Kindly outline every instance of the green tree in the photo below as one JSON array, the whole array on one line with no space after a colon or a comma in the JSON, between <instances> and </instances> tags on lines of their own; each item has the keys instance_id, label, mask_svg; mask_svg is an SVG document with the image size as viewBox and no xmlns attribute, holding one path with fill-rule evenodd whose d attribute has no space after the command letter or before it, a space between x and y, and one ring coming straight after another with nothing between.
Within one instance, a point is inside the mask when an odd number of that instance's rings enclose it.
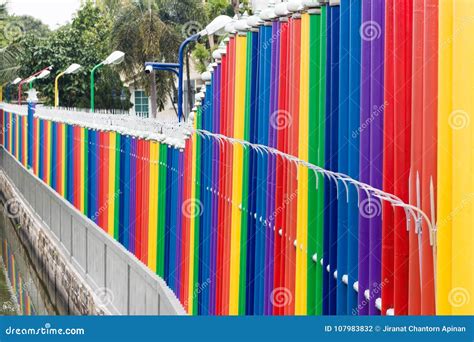
<instances>
[{"instance_id":1,"label":"green tree","mask_svg":"<svg viewBox=\"0 0 474 342\"><path fill-rule=\"evenodd\" d=\"M110 17L115 17L120 14L122 8L125 6L129 5L133 0L96 0L95 2L100 9L101 9L103 13L107 13Z\"/></svg>"},{"instance_id":2,"label":"green tree","mask_svg":"<svg viewBox=\"0 0 474 342\"><path fill-rule=\"evenodd\" d=\"M160 16L164 22L168 24L174 31L178 39L179 44L185 39L194 34L202 30L205 26L207 22L207 18L204 5L202 2L193 0L157 0ZM185 68L187 81L188 97L189 102L187 106L191 107L192 101L190 74L191 54L196 45L194 43L189 45L186 51L186 64ZM172 41L168 41L168 44L172 44ZM177 52L177 49L173 51Z\"/></svg>"},{"instance_id":3,"label":"green tree","mask_svg":"<svg viewBox=\"0 0 474 342\"><path fill-rule=\"evenodd\" d=\"M148 61L174 60L177 49L177 38L174 31L160 19L157 4L148 0L125 3L115 18L112 31L113 43L115 48L126 52L124 63L120 65L120 69L126 78L128 83L148 89L152 104L151 109L151 117L155 117L157 109L163 109L167 98L172 93L173 85L173 80L172 75L159 73L158 80L153 72L148 77L144 72L144 63ZM157 93L161 94L158 98Z\"/></svg>"},{"instance_id":4,"label":"green tree","mask_svg":"<svg viewBox=\"0 0 474 342\"><path fill-rule=\"evenodd\" d=\"M199 43L198 43L192 53L194 58L196 62L196 68L198 72L202 73L206 71L208 65L211 58L211 54L209 49L206 45Z\"/></svg>"},{"instance_id":5,"label":"green tree","mask_svg":"<svg viewBox=\"0 0 474 342\"><path fill-rule=\"evenodd\" d=\"M235 16L234 15L234 9L229 0L210 0L205 3L205 10L207 18L210 20L220 15L227 15L231 17Z\"/></svg>"},{"instance_id":6,"label":"green tree","mask_svg":"<svg viewBox=\"0 0 474 342\"><path fill-rule=\"evenodd\" d=\"M22 66L19 72L22 77L26 77L35 71L53 64L54 70L49 79L35 81L35 86L40 92L40 99L51 106L54 102L54 77L73 63L77 63L83 66L82 70L77 74L62 77L60 81L61 105L75 107L88 108L90 95L89 84L89 73L92 67L104 59L111 51L110 39L112 23L108 16L104 16L100 9L88 1L77 13L73 19L72 23L41 37L27 33L15 46L20 52L18 56L18 64ZM128 109L130 103L122 104L118 95L124 90L118 71L114 68L108 67L99 70L96 76L96 108L100 109L111 108L119 108L123 106Z\"/></svg>"},{"instance_id":7,"label":"green tree","mask_svg":"<svg viewBox=\"0 0 474 342\"><path fill-rule=\"evenodd\" d=\"M143 71L143 66L146 61L153 61L176 62L178 58L178 49L182 41L192 34L202 30L207 18L203 4L194 0L142 0L128 1L121 1L122 8L114 18L113 35L114 47L126 52L125 62L121 67L122 73L127 76L127 81L136 85L149 89L152 105L151 114L155 113L155 103L158 109L163 109L167 98L173 99L176 92L175 79L174 75L166 72L159 72L155 75L146 76ZM187 57L186 70L189 76L189 53ZM192 47L187 52L192 51Z\"/></svg>"},{"instance_id":8,"label":"green tree","mask_svg":"<svg viewBox=\"0 0 474 342\"><path fill-rule=\"evenodd\" d=\"M30 16L25 15L21 16L14 16L8 15L5 5L0 5L0 47L4 48L9 45L14 43L26 34L34 34L38 36L46 35L50 33L48 26L44 24L39 20Z\"/></svg>"},{"instance_id":9,"label":"green tree","mask_svg":"<svg viewBox=\"0 0 474 342\"><path fill-rule=\"evenodd\" d=\"M0 5L0 84L4 84L16 78L19 67L17 58L19 51L16 43L26 34L32 34L39 36L49 34L50 31L48 27L41 22L41 21L29 16L13 16L8 14L6 4L5 2Z\"/></svg>"},{"instance_id":10,"label":"green tree","mask_svg":"<svg viewBox=\"0 0 474 342\"><path fill-rule=\"evenodd\" d=\"M11 49L7 49L8 42L4 36L5 35L0 35L0 85L1 85L13 79L15 74L19 67L16 62L16 51L12 51ZM0 5L0 31L4 32L8 15L5 2Z\"/></svg>"}]
</instances>

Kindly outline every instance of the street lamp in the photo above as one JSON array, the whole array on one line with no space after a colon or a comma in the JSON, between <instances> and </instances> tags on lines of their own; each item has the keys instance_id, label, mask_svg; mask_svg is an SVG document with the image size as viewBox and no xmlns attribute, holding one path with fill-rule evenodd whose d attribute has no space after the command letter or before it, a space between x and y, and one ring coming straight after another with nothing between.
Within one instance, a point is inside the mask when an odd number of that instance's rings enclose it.
<instances>
[{"instance_id":1,"label":"street lamp","mask_svg":"<svg viewBox=\"0 0 474 342\"><path fill-rule=\"evenodd\" d=\"M29 86L30 89L34 88L33 87L33 82L38 79L43 79L49 77L50 73L51 72L47 70L45 71L44 71L39 75L31 80Z\"/></svg>"},{"instance_id":2,"label":"street lamp","mask_svg":"<svg viewBox=\"0 0 474 342\"><path fill-rule=\"evenodd\" d=\"M18 104L21 105L22 86L26 83L30 83L30 89L32 86L32 82L37 79L42 79L48 77L53 67L49 66L39 71L25 79L19 81L18 90Z\"/></svg>"},{"instance_id":3,"label":"street lamp","mask_svg":"<svg viewBox=\"0 0 474 342\"><path fill-rule=\"evenodd\" d=\"M91 71L90 76L90 87L91 95L90 106L91 112L94 112L95 108L95 81L94 74L95 76L95 71L102 66L107 65L116 65L121 63L124 59L125 53L121 51L114 51L103 61L95 66L94 67Z\"/></svg>"},{"instance_id":4,"label":"street lamp","mask_svg":"<svg viewBox=\"0 0 474 342\"><path fill-rule=\"evenodd\" d=\"M50 71L48 70L43 70L39 75L31 77L27 81L29 84L29 88L32 89L33 87L33 82L38 79L42 79L46 78L50 75Z\"/></svg>"},{"instance_id":5,"label":"street lamp","mask_svg":"<svg viewBox=\"0 0 474 342\"><path fill-rule=\"evenodd\" d=\"M44 70L35 78L38 79L43 79L49 76L51 72L49 71L51 70Z\"/></svg>"},{"instance_id":6,"label":"street lamp","mask_svg":"<svg viewBox=\"0 0 474 342\"><path fill-rule=\"evenodd\" d=\"M145 62L145 72L150 73L154 70L167 71L175 73L178 77L178 119L180 122L183 115L183 110L182 106L183 100L183 76L184 54L184 50L189 43L197 41L203 36L216 34L217 35L223 34L225 26L233 21L233 19L224 15L220 15L207 25L205 29L194 35L186 39L181 45L179 49L178 63L167 63Z\"/></svg>"},{"instance_id":7,"label":"street lamp","mask_svg":"<svg viewBox=\"0 0 474 342\"><path fill-rule=\"evenodd\" d=\"M81 65L75 63L73 64L72 64L64 71L58 74L55 79L55 107L58 107L59 105L59 88L58 86L59 78L63 76L63 75L74 74L76 73L82 68Z\"/></svg>"}]
</instances>

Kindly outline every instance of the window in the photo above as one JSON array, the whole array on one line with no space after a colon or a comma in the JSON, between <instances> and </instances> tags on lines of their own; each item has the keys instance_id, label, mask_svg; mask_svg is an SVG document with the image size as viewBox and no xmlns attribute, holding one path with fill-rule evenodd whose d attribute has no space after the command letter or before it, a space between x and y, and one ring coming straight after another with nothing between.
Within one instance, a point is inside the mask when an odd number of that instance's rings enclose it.
<instances>
[{"instance_id":1,"label":"window","mask_svg":"<svg viewBox=\"0 0 474 342\"><path fill-rule=\"evenodd\" d=\"M138 116L144 117L148 117L149 115L149 102L148 98L143 90L137 90L134 92L135 98L135 111Z\"/></svg>"}]
</instances>

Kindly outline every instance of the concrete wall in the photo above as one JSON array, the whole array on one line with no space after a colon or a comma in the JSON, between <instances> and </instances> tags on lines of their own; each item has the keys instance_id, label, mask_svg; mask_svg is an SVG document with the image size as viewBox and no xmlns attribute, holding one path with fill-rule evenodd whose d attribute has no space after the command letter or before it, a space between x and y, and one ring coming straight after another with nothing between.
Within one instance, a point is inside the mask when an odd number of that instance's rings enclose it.
<instances>
[{"instance_id":1,"label":"concrete wall","mask_svg":"<svg viewBox=\"0 0 474 342\"><path fill-rule=\"evenodd\" d=\"M91 289L94 294L95 301L106 308L105 313L124 315L168 315L185 314L184 310L174 294L167 286L163 280L153 273L134 256L66 201L57 195L53 190L20 164L4 149L0 147L0 168L4 170L9 182L15 189L20 197L20 201L28 206L41 222L41 228L47 237L51 237L59 252L67 261L65 267L73 268L74 273L78 274L87 287ZM31 248L39 248L33 244ZM55 256L51 256L51 264ZM37 254L42 251L32 251Z\"/></svg>"}]
</instances>

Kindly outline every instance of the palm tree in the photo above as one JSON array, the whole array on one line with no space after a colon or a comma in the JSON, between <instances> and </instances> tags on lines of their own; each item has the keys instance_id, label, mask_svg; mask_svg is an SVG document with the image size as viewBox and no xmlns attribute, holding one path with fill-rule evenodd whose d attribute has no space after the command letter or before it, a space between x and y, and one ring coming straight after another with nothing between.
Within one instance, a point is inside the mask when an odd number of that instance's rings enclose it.
<instances>
[{"instance_id":1,"label":"palm tree","mask_svg":"<svg viewBox=\"0 0 474 342\"><path fill-rule=\"evenodd\" d=\"M120 9L124 6L128 5L133 1L131 0L95 0L95 4L105 12L103 13L108 13L111 17L115 17L116 16L120 13Z\"/></svg>"},{"instance_id":2,"label":"palm tree","mask_svg":"<svg viewBox=\"0 0 474 342\"><path fill-rule=\"evenodd\" d=\"M127 54L124 63L120 65L123 75L131 82L143 86L147 89L150 89L151 105L151 117L156 117L157 107L163 108L165 103L166 96L162 96L157 100L157 89L160 94L171 96L174 85L172 81L171 75L166 74L160 75L157 82L156 74L152 73L148 76L143 72L143 66L146 61L161 60L175 60L177 48L174 44L169 42L178 41L173 30L172 30L160 19L158 9L151 0L136 0L132 2L125 1L114 19L112 35L115 48L123 51Z\"/></svg>"},{"instance_id":3,"label":"palm tree","mask_svg":"<svg viewBox=\"0 0 474 342\"><path fill-rule=\"evenodd\" d=\"M17 57L18 51L16 45L8 45L8 40L2 40L0 44L0 85L5 83L11 80L16 77L16 72L19 68L17 61ZM1 23L0 27L3 33L5 27L8 15L7 8L7 3L5 2L0 5L0 15Z\"/></svg>"}]
</instances>

